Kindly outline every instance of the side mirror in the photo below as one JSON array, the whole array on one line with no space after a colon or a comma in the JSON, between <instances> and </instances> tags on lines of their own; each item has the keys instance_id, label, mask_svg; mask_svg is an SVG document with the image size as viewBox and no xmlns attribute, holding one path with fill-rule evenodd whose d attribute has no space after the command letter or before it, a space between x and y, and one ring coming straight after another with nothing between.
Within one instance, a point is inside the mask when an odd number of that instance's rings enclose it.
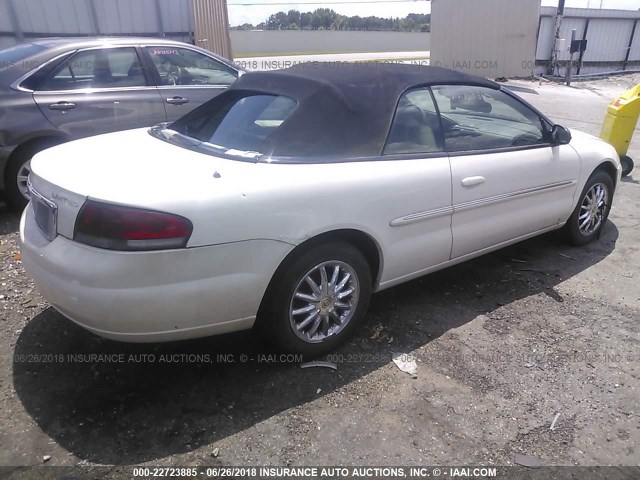
<instances>
[{"instance_id":1,"label":"side mirror","mask_svg":"<svg viewBox=\"0 0 640 480\"><path fill-rule=\"evenodd\" d=\"M556 124L557 125L553 125L551 132L551 140L553 145L562 145L569 144L571 140L571 136L570 131L566 128L560 125Z\"/></svg>"}]
</instances>

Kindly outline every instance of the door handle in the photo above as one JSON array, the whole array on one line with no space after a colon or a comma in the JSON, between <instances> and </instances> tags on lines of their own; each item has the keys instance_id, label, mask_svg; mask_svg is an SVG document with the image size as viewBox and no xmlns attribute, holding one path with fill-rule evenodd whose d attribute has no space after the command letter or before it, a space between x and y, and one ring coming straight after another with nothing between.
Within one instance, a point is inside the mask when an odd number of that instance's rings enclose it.
<instances>
[{"instance_id":1,"label":"door handle","mask_svg":"<svg viewBox=\"0 0 640 480\"><path fill-rule=\"evenodd\" d=\"M61 101L60 102L54 103L49 105L49 109L59 111L69 110L75 108L77 104L69 102Z\"/></svg>"},{"instance_id":2,"label":"door handle","mask_svg":"<svg viewBox=\"0 0 640 480\"><path fill-rule=\"evenodd\" d=\"M175 105L181 105L187 103L188 103L188 99L183 97L177 96L173 96L175 97L167 98L166 101L167 103Z\"/></svg>"},{"instance_id":3,"label":"door handle","mask_svg":"<svg viewBox=\"0 0 640 480\"><path fill-rule=\"evenodd\" d=\"M471 177L467 177L463 178L461 183L463 187L468 187L484 183L485 182L485 178L481 176L473 176Z\"/></svg>"}]
</instances>

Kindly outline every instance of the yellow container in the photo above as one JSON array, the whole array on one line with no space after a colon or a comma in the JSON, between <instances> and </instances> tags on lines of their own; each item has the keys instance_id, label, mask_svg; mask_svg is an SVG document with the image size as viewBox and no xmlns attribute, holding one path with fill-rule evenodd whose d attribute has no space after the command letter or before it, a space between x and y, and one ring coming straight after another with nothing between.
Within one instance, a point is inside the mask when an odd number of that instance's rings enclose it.
<instances>
[{"instance_id":1,"label":"yellow container","mask_svg":"<svg viewBox=\"0 0 640 480\"><path fill-rule=\"evenodd\" d=\"M615 148L619 156L623 156L627 154L632 136L640 114L640 83L624 93L609 105L604 121L601 132L600 137Z\"/></svg>"}]
</instances>

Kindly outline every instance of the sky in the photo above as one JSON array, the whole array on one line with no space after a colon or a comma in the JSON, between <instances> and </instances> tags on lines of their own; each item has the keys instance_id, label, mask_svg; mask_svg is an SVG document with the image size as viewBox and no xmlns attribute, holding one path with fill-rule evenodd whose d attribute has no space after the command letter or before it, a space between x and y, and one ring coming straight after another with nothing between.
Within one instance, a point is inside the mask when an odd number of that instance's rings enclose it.
<instances>
[{"instance_id":1,"label":"sky","mask_svg":"<svg viewBox=\"0 0 640 480\"><path fill-rule=\"evenodd\" d=\"M301 11L312 11L318 8L330 8L340 14L351 16L376 16L385 18L392 17L403 17L410 13L430 13L430 2L425 0L410 0L401 2L390 0L386 2L379 1L364 3L331 3L335 2L344 2L349 0L329 0L325 2L318 0L227 0L230 24L234 26L249 23L255 25L267 19L270 15L279 11L287 11L293 9ZM602 8L619 9L627 9L638 10L640 6L640 0L602 0ZM566 7L599 8L601 0L566 0ZM557 0L542 0L542 6L557 6ZM364 0L350 0L353 2L360 2ZM239 4L252 4L250 5L237 5Z\"/></svg>"}]
</instances>

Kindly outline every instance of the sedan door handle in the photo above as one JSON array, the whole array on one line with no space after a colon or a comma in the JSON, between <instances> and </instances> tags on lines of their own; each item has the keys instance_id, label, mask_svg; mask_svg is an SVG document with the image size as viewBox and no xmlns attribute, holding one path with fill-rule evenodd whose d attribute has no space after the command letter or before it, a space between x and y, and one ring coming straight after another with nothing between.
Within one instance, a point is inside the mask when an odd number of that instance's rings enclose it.
<instances>
[{"instance_id":1,"label":"sedan door handle","mask_svg":"<svg viewBox=\"0 0 640 480\"><path fill-rule=\"evenodd\" d=\"M188 103L188 99L183 97L177 96L173 96L175 97L167 98L166 101L167 103L175 105L181 105L187 103Z\"/></svg>"},{"instance_id":2,"label":"sedan door handle","mask_svg":"<svg viewBox=\"0 0 640 480\"><path fill-rule=\"evenodd\" d=\"M69 102L62 101L49 105L49 109L59 111L69 110L75 108L77 104Z\"/></svg>"},{"instance_id":3,"label":"sedan door handle","mask_svg":"<svg viewBox=\"0 0 640 480\"><path fill-rule=\"evenodd\" d=\"M485 178L481 176L474 176L470 177L467 177L462 179L462 186L467 187L468 187L484 183L485 182Z\"/></svg>"}]
</instances>

